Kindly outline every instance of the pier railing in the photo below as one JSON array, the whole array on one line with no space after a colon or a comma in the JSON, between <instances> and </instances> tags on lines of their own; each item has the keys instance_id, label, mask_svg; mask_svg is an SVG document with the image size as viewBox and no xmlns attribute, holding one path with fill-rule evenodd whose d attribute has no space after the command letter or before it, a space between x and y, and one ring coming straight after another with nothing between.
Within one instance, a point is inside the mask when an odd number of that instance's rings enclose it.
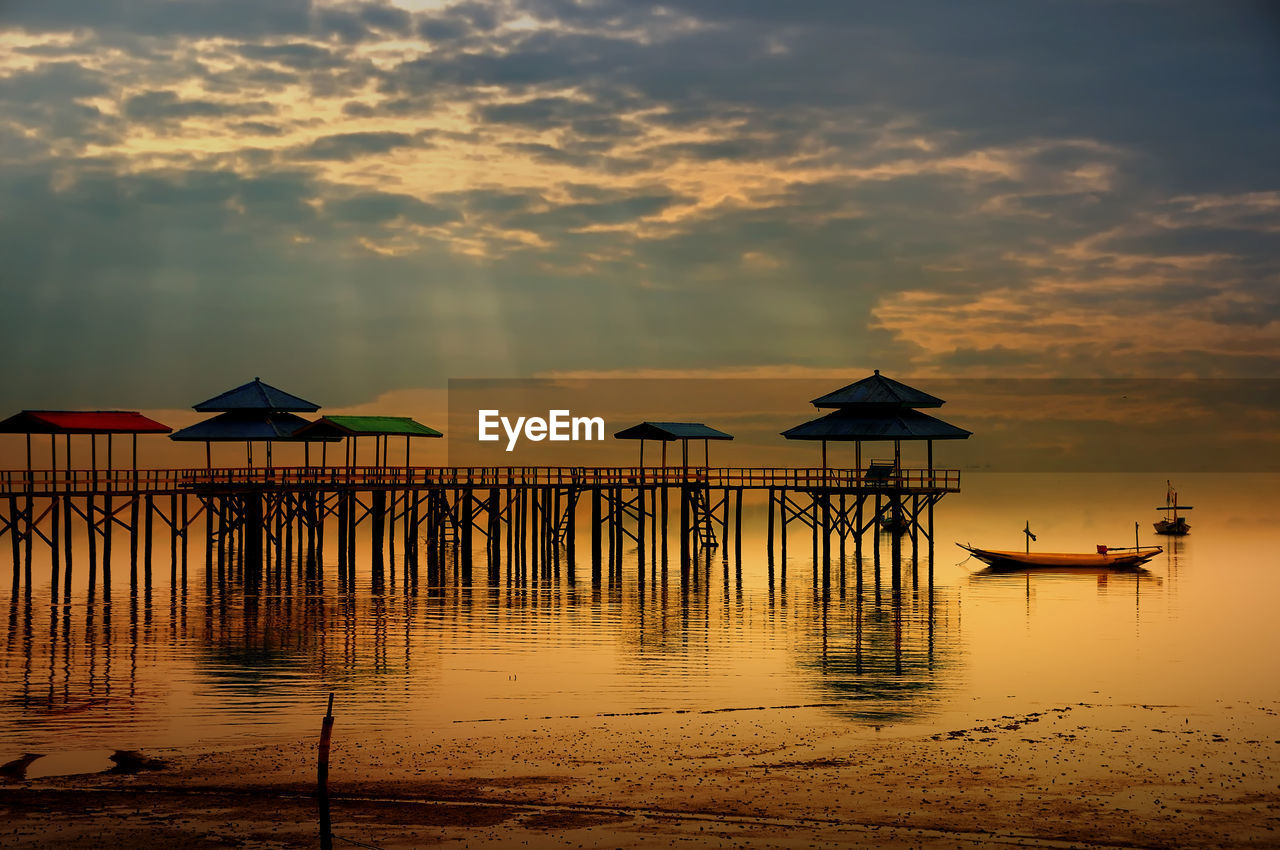
<instances>
[{"instance_id":1,"label":"pier railing","mask_svg":"<svg viewBox=\"0 0 1280 850\"><path fill-rule=\"evenodd\" d=\"M573 466L481 467L406 467L402 466L326 467L284 467L88 470L0 470L0 495L43 494L115 494L171 492L238 487L352 487L393 488L442 486L471 487L577 486L588 487L620 487L697 485L718 488L769 489L888 489L921 492L958 492L960 485L959 469L897 469L886 472L841 468L743 467L577 467Z\"/></svg>"}]
</instances>

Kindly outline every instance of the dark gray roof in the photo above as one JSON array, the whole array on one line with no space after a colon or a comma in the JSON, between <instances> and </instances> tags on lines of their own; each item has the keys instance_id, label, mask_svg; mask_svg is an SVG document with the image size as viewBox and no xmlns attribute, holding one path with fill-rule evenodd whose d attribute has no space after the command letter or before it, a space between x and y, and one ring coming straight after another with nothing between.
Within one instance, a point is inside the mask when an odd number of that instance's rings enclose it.
<instances>
[{"instance_id":1,"label":"dark gray roof","mask_svg":"<svg viewBox=\"0 0 1280 850\"><path fill-rule=\"evenodd\" d=\"M842 408L782 432L786 439L846 441L967 439L972 432L957 427L929 415L910 408L872 407L868 408Z\"/></svg>"},{"instance_id":2,"label":"dark gray roof","mask_svg":"<svg viewBox=\"0 0 1280 850\"><path fill-rule=\"evenodd\" d=\"M251 441L296 441L302 439L309 441L331 441L339 438L328 436L297 438L292 436L301 428L309 424L308 420L290 412L230 411L200 422L171 434L170 439L178 441L238 442Z\"/></svg>"},{"instance_id":3,"label":"dark gray roof","mask_svg":"<svg viewBox=\"0 0 1280 850\"><path fill-rule=\"evenodd\" d=\"M881 375L876 369L873 375L846 386L812 401L815 406L821 408L838 408L854 405L888 405L907 408L938 407L944 404L943 400Z\"/></svg>"},{"instance_id":4,"label":"dark gray roof","mask_svg":"<svg viewBox=\"0 0 1280 850\"><path fill-rule=\"evenodd\" d=\"M700 423L664 422L643 422L639 424L615 433L615 439L637 439L668 441L694 439L723 440L732 440L734 436Z\"/></svg>"},{"instance_id":5,"label":"dark gray roof","mask_svg":"<svg viewBox=\"0 0 1280 850\"><path fill-rule=\"evenodd\" d=\"M194 409L201 412L232 411L298 411L313 412L319 409L318 405L278 389L262 382L258 377L252 381L195 405Z\"/></svg>"}]
</instances>

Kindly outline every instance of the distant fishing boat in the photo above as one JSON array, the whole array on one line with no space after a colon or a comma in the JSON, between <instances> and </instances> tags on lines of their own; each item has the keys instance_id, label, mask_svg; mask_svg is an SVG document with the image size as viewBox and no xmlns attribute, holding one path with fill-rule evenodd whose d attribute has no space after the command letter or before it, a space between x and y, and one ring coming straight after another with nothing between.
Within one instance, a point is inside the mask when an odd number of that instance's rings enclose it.
<instances>
[{"instance_id":1,"label":"distant fishing boat","mask_svg":"<svg viewBox=\"0 0 1280 850\"><path fill-rule=\"evenodd\" d=\"M1179 510L1191 510L1194 506L1183 506L1177 504L1177 493L1172 487L1171 482L1167 482L1166 505L1156 509L1167 512L1165 518L1154 523L1155 532L1158 534L1174 536L1182 536L1189 533L1190 527L1185 518L1178 515Z\"/></svg>"},{"instance_id":2,"label":"distant fishing boat","mask_svg":"<svg viewBox=\"0 0 1280 850\"><path fill-rule=\"evenodd\" d=\"M957 543L959 547L967 551L974 557L996 570L1017 570L1035 568L1134 569L1162 552L1162 547L1115 549L1099 545L1095 553L1037 553L982 549Z\"/></svg>"}]
</instances>

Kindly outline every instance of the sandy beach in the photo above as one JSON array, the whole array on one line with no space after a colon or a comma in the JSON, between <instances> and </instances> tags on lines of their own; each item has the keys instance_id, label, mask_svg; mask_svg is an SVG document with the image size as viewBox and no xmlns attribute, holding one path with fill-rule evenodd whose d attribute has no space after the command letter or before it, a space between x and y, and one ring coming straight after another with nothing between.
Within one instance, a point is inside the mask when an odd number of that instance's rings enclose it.
<instances>
[{"instance_id":1,"label":"sandy beach","mask_svg":"<svg viewBox=\"0 0 1280 850\"><path fill-rule=\"evenodd\" d=\"M394 745L343 740L339 716L334 742L330 786L335 847L739 847L886 846L890 847L1061 846L1167 847L1274 846L1280 844L1279 741L1259 736L1275 726L1276 705L1240 704L1227 728L1201 722L1175 707L1076 704L1016 715L977 718L971 726L916 736L817 724L823 707L759 707L736 711L458 723L452 734ZM8 782L0 792L3 845L13 847L317 847L315 776L316 740L219 752L155 752L168 766L130 775L94 774Z\"/></svg>"}]
</instances>

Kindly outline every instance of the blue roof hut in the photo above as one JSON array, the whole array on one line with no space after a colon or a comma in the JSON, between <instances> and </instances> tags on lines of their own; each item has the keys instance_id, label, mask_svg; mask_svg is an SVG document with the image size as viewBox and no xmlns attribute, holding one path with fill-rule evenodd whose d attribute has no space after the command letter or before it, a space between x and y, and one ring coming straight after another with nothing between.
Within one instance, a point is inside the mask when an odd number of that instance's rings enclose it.
<instances>
[{"instance_id":1,"label":"blue roof hut","mask_svg":"<svg viewBox=\"0 0 1280 850\"><path fill-rule=\"evenodd\" d=\"M310 423L297 412L313 412L319 409L318 405L265 383L256 377L252 381L194 405L193 409L202 412L215 412L219 414L171 434L171 440L202 442L206 443L206 464L211 468L211 442L245 442L248 466L253 466L252 446L254 442L265 442L267 449L267 466L271 467L271 447L274 442L285 441L289 442L322 440L331 441L337 438L326 435L318 435L299 438L294 434Z\"/></svg>"},{"instance_id":2,"label":"blue roof hut","mask_svg":"<svg viewBox=\"0 0 1280 850\"><path fill-rule=\"evenodd\" d=\"M782 432L782 436L791 440L813 440L822 442L822 468L827 469L827 441L854 442L857 468L862 476L861 443L866 442L894 442L893 475L898 476L901 470L900 454L902 441L923 441L927 444L929 480L933 478L933 440L967 439L973 433L922 412L917 408L936 408L945 404L943 400L884 376L876 369L874 374L813 400L814 406L831 412Z\"/></svg>"},{"instance_id":3,"label":"blue roof hut","mask_svg":"<svg viewBox=\"0 0 1280 850\"><path fill-rule=\"evenodd\" d=\"M666 443L679 440L682 445L682 466L688 468L688 446L690 440L702 440L704 444L704 467L709 467L709 440L732 440L734 436L701 423L677 422L650 422L646 421L613 434L615 439L632 439L640 441L640 466L644 467L644 444L645 440L658 441L662 444L662 466L666 467Z\"/></svg>"},{"instance_id":4,"label":"blue roof hut","mask_svg":"<svg viewBox=\"0 0 1280 850\"><path fill-rule=\"evenodd\" d=\"M254 380L193 406L197 412L314 412L320 409L319 405L278 389L263 382L256 376Z\"/></svg>"}]
</instances>

